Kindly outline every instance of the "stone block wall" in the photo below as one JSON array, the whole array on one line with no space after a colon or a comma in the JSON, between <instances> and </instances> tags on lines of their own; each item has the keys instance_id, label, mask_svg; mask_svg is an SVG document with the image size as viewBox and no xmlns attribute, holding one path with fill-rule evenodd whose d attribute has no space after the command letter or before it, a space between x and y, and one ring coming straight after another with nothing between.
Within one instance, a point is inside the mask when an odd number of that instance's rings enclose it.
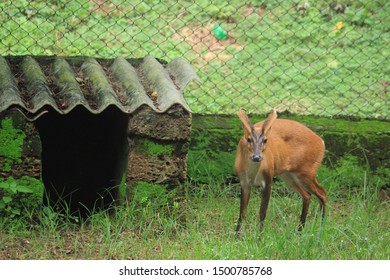
<instances>
[{"instance_id":1,"label":"stone block wall","mask_svg":"<svg viewBox=\"0 0 390 280\"><path fill-rule=\"evenodd\" d=\"M157 184L165 184L171 186L177 186L185 181L187 168L187 157L191 132L191 114L178 105L174 105L164 113L157 113L146 106L141 108L130 116L128 129L129 151L127 174L127 183L130 188L141 181Z\"/></svg>"}]
</instances>

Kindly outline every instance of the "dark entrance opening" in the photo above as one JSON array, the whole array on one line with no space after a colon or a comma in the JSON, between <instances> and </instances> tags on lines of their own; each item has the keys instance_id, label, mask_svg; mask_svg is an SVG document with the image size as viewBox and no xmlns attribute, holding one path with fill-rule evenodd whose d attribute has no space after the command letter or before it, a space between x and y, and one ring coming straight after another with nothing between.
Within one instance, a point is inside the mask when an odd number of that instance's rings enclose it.
<instances>
[{"instance_id":1,"label":"dark entrance opening","mask_svg":"<svg viewBox=\"0 0 390 280\"><path fill-rule=\"evenodd\" d=\"M126 170L128 155L127 129L129 116L112 106L98 114L93 114L80 105L66 115L61 115L53 110L38 119L36 123L42 143L42 177L45 187L47 198L44 203L50 201L51 205L59 205L59 201L66 202L71 213L78 211L83 215L87 214L96 209L101 209L110 206L117 198L119 186Z\"/></svg>"}]
</instances>

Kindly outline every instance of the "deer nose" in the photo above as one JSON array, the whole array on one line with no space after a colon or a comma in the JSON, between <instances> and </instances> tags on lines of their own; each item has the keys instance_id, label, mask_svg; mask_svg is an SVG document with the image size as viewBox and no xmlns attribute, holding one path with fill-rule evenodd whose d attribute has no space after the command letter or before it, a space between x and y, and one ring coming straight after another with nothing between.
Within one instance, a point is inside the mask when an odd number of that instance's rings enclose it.
<instances>
[{"instance_id":1,"label":"deer nose","mask_svg":"<svg viewBox=\"0 0 390 280\"><path fill-rule=\"evenodd\" d=\"M261 158L260 155L253 155L252 158L253 161L256 162L260 162Z\"/></svg>"}]
</instances>

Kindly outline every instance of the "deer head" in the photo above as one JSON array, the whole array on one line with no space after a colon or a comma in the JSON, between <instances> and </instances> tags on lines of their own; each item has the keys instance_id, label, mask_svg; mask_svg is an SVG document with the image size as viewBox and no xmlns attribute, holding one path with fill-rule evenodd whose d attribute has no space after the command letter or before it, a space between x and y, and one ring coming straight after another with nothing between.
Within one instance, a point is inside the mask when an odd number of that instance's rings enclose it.
<instances>
[{"instance_id":1,"label":"deer head","mask_svg":"<svg viewBox=\"0 0 390 280\"><path fill-rule=\"evenodd\" d=\"M263 153L266 148L267 144L267 137L273 123L277 118L277 113L275 109L271 112L261 127L255 127L250 121L244 109L241 108L238 113L238 116L241 121L243 125L244 131L244 135L249 153L250 159L255 162L260 162L263 158Z\"/></svg>"}]
</instances>

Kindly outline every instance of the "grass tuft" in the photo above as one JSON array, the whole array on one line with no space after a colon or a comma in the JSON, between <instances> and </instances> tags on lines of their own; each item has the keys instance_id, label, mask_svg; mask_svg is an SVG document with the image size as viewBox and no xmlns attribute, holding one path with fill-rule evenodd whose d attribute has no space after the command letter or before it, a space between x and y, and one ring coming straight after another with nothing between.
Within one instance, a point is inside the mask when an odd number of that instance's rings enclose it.
<instances>
[{"instance_id":1,"label":"grass tuft","mask_svg":"<svg viewBox=\"0 0 390 280\"><path fill-rule=\"evenodd\" d=\"M221 259L388 259L389 221L389 200L380 200L379 191L369 178L366 178L366 187L362 184L346 196L338 196L338 192L331 193L328 200L328 210L325 222L321 226L319 204L314 199L311 205L306 226L300 234L297 230L301 206L301 199L297 194L285 191L276 184L271 199L267 215L264 234L258 232L258 213L260 194L258 190L253 190L248 210L247 219L244 224L244 236L240 240L235 239L234 225L238 216L239 202L237 185L218 186L206 185L200 186L186 185L186 197L181 202L183 207L178 210L168 203L159 204L147 203L140 204L129 202L128 205L115 206L106 211L93 212L87 219L79 219L63 211L59 213L48 207L42 208L38 221L32 222L27 215L14 220L0 218L0 225L3 230L0 236L0 259ZM364 182L365 174L359 174L357 182ZM338 178L332 177L329 182Z\"/></svg>"}]
</instances>

